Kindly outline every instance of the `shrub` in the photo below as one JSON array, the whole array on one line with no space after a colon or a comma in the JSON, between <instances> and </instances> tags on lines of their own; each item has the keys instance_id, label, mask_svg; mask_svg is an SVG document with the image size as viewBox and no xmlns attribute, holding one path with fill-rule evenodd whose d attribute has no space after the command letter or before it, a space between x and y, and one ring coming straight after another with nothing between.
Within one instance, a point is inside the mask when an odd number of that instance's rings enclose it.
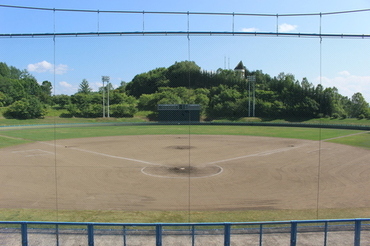
<instances>
[{"instance_id":1,"label":"shrub","mask_svg":"<svg viewBox=\"0 0 370 246\"><path fill-rule=\"evenodd\" d=\"M133 117L134 114L137 113L137 109L134 104L130 104L122 103L124 104L119 104L111 105L110 108L111 116L116 117Z\"/></svg>"},{"instance_id":2,"label":"shrub","mask_svg":"<svg viewBox=\"0 0 370 246\"><path fill-rule=\"evenodd\" d=\"M75 104L70 104L66 106L68 112L71 117L76 117L80 115L81 113L80 111Z\"/></svg>"},{"instance_id":3,"label":"shrub","mask_svg":"<svg viewBox=\"0 0 370 246\"><path fill-rule=\"evenodd\" d=\"M67 107L67 110L70 116L74 117L93 118L101 117L102 115L102 105L100 104L93 104L81 105L79 108L77 105L73 104L69 104Z\"/></svg>"},{"instance_id":4,"label":"shrub","mask_svg":"<svg viewBox=\"0 0 370 246\"><path fill-rule=\"evenodd\" d=\"M4 113L5 118L25 119L29 119L40 118L44 117L47 111L45 105L40 102L36 97L32 97L28 98L24 98L11 104L8 108Z\"/></svg>"},{"instance_id":5,"label":"shrub","mask_svg":"<svg viewBox=\"0 0 370 246\"><path fill-rule=\"evenodd\" d=\"M339 119L340 117L341 116L337 113L333 113L332 116L333 119Z\"/></svg>"},{"instance_id":6,"label":"shrub","mask_svg":"<svg viewBox=\"0 0 370 246\"><path fill-rule=\"evenodd\" d=\"M364 114L361 114L356 118L361 119L365 119L366 118Z\"/></svg>"}]
</instances>

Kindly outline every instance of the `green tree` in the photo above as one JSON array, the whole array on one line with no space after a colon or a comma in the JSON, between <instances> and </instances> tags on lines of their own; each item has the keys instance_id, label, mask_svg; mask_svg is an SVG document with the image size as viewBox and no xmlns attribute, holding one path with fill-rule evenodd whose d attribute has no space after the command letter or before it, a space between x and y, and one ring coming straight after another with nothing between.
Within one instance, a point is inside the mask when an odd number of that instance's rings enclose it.
<instances>
[{"instance_id":1,"label":"green tree","mask_svg":"<svg viewBox=\"0 0 370 246\"><path fill-rule=\"evenodd\" d=\"M207 109L210 101L209 96L210 91L208 89L198 88L199 89L195 89L194 92L193 100L190 101L195 104L199 104L201 108L201 114L204 115L205 115Z\"/></svg>"},{"instance_id":2,"label":"green tree","mask_svg":"<svg viewBox=\"0 0 370 246\"><path fill-rule=\"evenodd\" d=\"M7 101L7 97L4 93L0 91L0 107L4 107L5 106Z\"/></svg>"},{"instance_id":3,"label":"green tree","mask_svg":"<svg viewBox=\"0 0 370 246\"><path fill-rule=\"evenodd\" d=\"M117 92L121 93L125 93L126 91L127 82L123 81L121 81L120 86L115 89Z\"/></svg>"},{"instance_id":4,"label":"green tree","mask_svg":"<svg viewBox=\"0 0 370 246\"><path fill-rule=\"evenodd\" d=\"M86 94L90 94L92 92L92 88L91 90L89 83L86 79L83 79L79 86L78 93Z\"/></svg>"},{"instance_id":5,"label":"green tree","mask_svg":"<svg viewBox=\"0 0 370 246\"><path fill-rule=\"evenodd\" d=\"M215 87L210 90L210 98L209 107L207 111L207 116L211 118L233 118L246 116L245 104L243 102L242 94L237 90L224 85L220 85L217 87Z\"/></svg>"},{"instance_id":6,"label":"green tree","mask_svg":"<svg viewBox=\"0 0 370 246\"><path fill-rule=\"evenodd\" d=\"M184 61L180 62L176 62L172 66L168 67L166 75L169 81L169 86L172 87L190 87L194 87L196 83L197 79L200 75L200 70L201 68L193 61Z\"/></svg>"},{"instance_id":7,"label":"green tree","mask_svg":"<svg viewBox=\"0 0 370 246\"><path fill-rule=\"evenodd\" d=\"M0 76L5 77L10 77L10 70L6 63L2 62L0 62Z\"/></svg>"},{"instance_id":8,"label":"green tree","mask_svg":"<svg viewBox=\"0 0 370 246\"><path fill-rule=\"evenodd\" d=\"M53 87L51 82L47 81L43 81L41 85L41 88L42 92L48 96L51 96L52 94L52 89Z\"/></svg>"},{"instance_id":9,"label":"green tree","mask_svg":"<svg viewBox=\"0 0 370 246\"><path fill-rule=\"evenodd\" d=\"M142 94L138 100L138 109L140 110L155 111L157 108L158 98L157 94Z\"/></svg>"},{"instance_id":10,"label":"green tree","mask_svg":"<svg viewBox=\"0 0 370 246\"><path fill-rule=\"evenodd\" d=\"M70 96L62 94L60 95L54 95L52 98L53 103L59 105L60 108L66 108L71 102Z\"/></svg>"},{"instance_id":11,"label":"green tree","mask_svg":"<svg viewBox=\"0 0 370 246\"><path fill-rule=\"evenodd\" d=\"M11 66L9 67L10 71L10 78L15 79L21 79L23 76L24 72L21 70L20 70L13 66Z\"/></svg>"},{"instance_id":12,"label":"green tree","mask_svg":"<svg viewBox=\"0 0 370 246\"><path fill-rule=\"evenodd\" d=\"M43 81L40 87L41 89L39 97L42 102L47 104L51 104L52 100L51 96L52 94L52 83L48 81Z\"/></svg>"},{"instance_id":13,"label":"green tree","mask_svg":"<svg viewBox=\"0 0 370 246\"><path fill-rule=\"evenodd\" d=\"M369 105L364 98L361 93L358 92L353 95L351 101L351 111L350 113L351 117L358 118L362 118L369 117Z\"/></svg>"},{"instance_id":14,"label":"green tree","mask_svg":"<svg viewBox=\"0 0 370 246\"><path fill-rule=\"evenodd\" d=\"M103 108L101 99L101 95L96 93L94 94L90 94L78 93L76 94L71 96L71 104L70 104L66 107L68 111L71 116L88 118L93 117L101 117L102 115L102 110Z\"/></svg>"},{"instance_id":15,"label":"green tree","mask_svg":"<svg viewBox=\"0 0 370 246\"><path fill-rule=\"evenodd\" d=\"M26 95L26 96L30 96L30 95L38 97L40 96L42 92L41 87L38 83L36 79L33 77L26 77L19 80L19 81L21 85L23 88L23 90Z\"/></svg>"},{"instance_id":16,"label":"green tree","mask_svg":"<svg viewBox=\"0 0 370 246\"><path fill-rule=\"evenodd\" d=\"M117 104L111 105L110 109L111 113L111 116L116 117L133 117L136 112L137 112L137 108L134 104L122 103L121 104Z\"/></svg>"},{"instance_id":17,"label":"green tree","mask_svg":"<svg viewBox=\"0 0 370 246\"><path fill-rule=\"evenodd\" d=\"M116 90L112 91L111 90L110 99L110 105L125 103L132 104L136 105L137 103L137 99L135 97L131 96L129 96L125 93L120 93Z\"/></svg>"},{"instance_id":18,"label":"green tree","mask_svg":"<svg viewBox=\"0 0 370 246\"><path fill-rule=\"evenodd\" d=\"M167 69L162 67L163 68L157 68L146 73L139 74L135 76L131 82L126 85L125 89L128 94L134 96L138 98L143 94L150 94L155 93L158 89L160 87L167 86L168 84L168 80L166 77L166 73Z\"/></svg>"}]
</instances>

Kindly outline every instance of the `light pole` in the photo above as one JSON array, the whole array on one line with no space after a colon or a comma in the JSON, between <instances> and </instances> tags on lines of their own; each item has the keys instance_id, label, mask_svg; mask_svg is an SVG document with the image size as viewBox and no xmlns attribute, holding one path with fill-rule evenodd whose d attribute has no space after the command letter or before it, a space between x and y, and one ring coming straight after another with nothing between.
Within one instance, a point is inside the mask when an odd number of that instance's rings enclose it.
<instances>
[{"instance_id":1,"label":"light pole","mask_svg":"<svg viewBox=\"0 0 370 246\"><path fill-rule=\"evenodd\" d=\"M253 89L252 87L253 91L253 115L251 116L255 117L255 86L256 76L254 75L250 76L247 76L247 80L249 85L249 104L248 115L250 118L251 114L251 109L250 111L251 107L251 84L253 81Z\"/></svg>"},{"instance_id":2,"label":"light pole","mask_svg":"<svg viewBox=\"0 0 370 246\"><path fill-rule=\"evenodd\" d=\"M107 87L108 93L107 108L107 116L109 119L110 115L110 106L109 108L110 104L110 97L109 99L110 91L110 83L108 79Z\"/></svg>"},{"instance_id":3,"label":"light pole","mask_svg":"<svg viewBox=\"0 0 370 246\"><path fill-rule=\"evenodd\" d=\"M105 116L105 89L104 82L108 82L109 85L109 81L110 77L108 76L102 76L103 88L103 104L102 102L103 106L103 119ZM108 118L109 116L109 93L108 95Z\"/></svg>"}]
</instances>

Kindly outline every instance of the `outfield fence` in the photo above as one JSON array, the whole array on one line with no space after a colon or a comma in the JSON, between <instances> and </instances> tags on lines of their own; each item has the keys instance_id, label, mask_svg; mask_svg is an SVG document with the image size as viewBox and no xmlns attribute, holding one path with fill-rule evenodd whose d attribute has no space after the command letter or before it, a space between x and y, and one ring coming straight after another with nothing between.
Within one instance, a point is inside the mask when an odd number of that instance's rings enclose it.
<instances>
[{"instance_id":1,"label":"outfield fence","mask_svg":"<svg viewBox=\"0 0 370 246\"><path fill-rule=\"evenodd\" d=\"M370 244L370 219L338 219L336 220L315 220L293 221L259 222L194 223L96 223L88 222L84 223L66 222L39 222L17 221L6 221L0 222L0 245L20 245L24 246L31 245L86 245L90 246L97 245L154 245L158 246L165 245L260 245L351 245L357 246Z\"/></svg>"}]
</instances>

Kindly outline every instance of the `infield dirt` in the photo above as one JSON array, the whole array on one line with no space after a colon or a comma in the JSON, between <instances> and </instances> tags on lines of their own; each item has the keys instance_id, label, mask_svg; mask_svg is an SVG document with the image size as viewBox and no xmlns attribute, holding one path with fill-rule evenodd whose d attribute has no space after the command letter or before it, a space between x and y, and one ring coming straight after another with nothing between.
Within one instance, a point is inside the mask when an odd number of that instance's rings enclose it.
<instances>
[{"instance_id":1,"label":"infield dirt","mask_svg":"<svg viewBox=\"0 0 370 246\"><path fill-rule=\"evenodd\" d=\"M152 210L186 210L197 211L208 210L298 209L370 207L370 150L320 141L244 136L204 135L141 135L60 140L44 142L37 142L0 149L1 162L0 167L0 208L56 209L81 210L122 210L129 211Z\"/></svg>"}]
</instances>

